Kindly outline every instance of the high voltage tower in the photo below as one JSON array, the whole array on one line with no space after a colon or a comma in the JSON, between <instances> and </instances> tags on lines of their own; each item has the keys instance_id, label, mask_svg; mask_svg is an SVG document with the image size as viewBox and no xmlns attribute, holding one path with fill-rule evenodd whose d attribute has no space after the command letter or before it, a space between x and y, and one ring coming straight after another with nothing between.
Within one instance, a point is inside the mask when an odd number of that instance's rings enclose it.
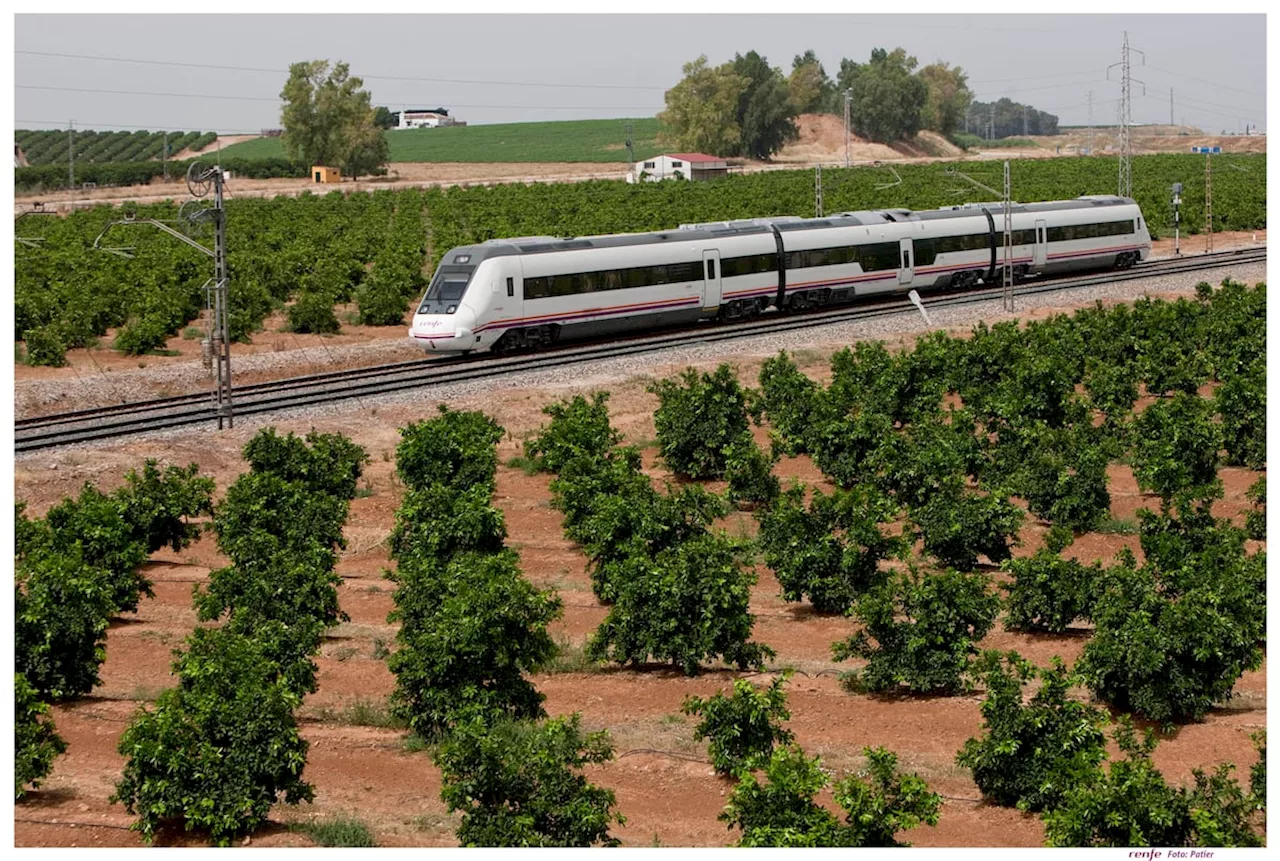
<instances>
[{"instance_id":1,"label":"high voltage tower","mask_svg":"<svg viewBox=\"0 0 1280 861\"><path fill-rule=\"evenodd\" d=\"M1131 83L1139 83L1146 95L1145 83L1131 78L1130 51L1135 51L1142 55L1142 62L1145 66L1145 53L1138 49L1130 49L1127 31L1124 31L1124 37L1121 61L1108 67L1107 71L1108 81L1112 69L1119 65L1121 69L1121 92L1119 126L1120 130L1120 154L1118 183L1119 187L1118 195L1122 197L1132 197L1132 181L1131 170L1132 144L1129 126L1132 122Z\"/></svg>"}]
</instances>

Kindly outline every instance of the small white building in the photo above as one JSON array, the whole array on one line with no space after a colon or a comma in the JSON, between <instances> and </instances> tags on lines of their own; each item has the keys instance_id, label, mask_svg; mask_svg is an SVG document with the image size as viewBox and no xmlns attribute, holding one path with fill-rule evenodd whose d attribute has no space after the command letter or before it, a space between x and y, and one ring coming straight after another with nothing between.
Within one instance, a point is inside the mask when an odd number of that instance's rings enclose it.
<instances>
[{"instance_id":1,"label":"small white building","mask_svg":"<svg viewBox=\"0 0 1280 861\"><path fill-rule=\"evenodd\" d=\"M728 172L727 162L722 158L699 153L672 153L659 155L651 159L636 163L632 176L643 180L652 181L667 179L704 180L725 176Z\"/></svg>"},{"instance_id":2,"label":"small white building","mask_svg":"<svg viewBox=\"0 0 1280 861\"><path fill-rule=\"evenodd\" d=\"M442 107L434 109L407 109L399 112L397 129L421 128L433 128L455 125L455 120L448 115L448 111Z\"/></svg>"}]
</instances>

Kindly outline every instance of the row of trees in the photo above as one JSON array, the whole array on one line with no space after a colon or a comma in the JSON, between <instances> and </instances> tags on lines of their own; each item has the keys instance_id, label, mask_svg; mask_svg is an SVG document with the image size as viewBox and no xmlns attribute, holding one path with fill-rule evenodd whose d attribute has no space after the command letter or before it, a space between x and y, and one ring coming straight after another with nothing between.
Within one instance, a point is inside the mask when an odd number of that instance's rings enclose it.
<instances>
[{"instance_id":1,"label":"row of trees","mask_svg":"<svg viewBox=\"0 0 1280 861\"><path fill-rule=\"evenodd\" d=\"M279 800L292 804L313 799L314 789L303 778L309 744L299 735L295 712L305 695L317 690L315 661L326 628L346 620L337 600L336 551L345 546L342 532L368 453L341 434L278 435L268 427L247 442L243 453L250 466L229 488L213 519L219 549L232 564L211 572L206 588L197 588L193 600L200 621L223 621L223 625L194 629L172 665L179 682L133 716L117 747L127 761L112 798L137 817L132 827L150 843L161 828L177 827L205 832L213 842L223 845L257 828Z\"/></svg>"},{"instance_id":2,"label":"row of trees","mask_svg":"<svg viewBox=\"0 0 1280 861\"><path fill-rule=\"evenodd\" d=\"M87 483L77 497L65 499L40 518L27 518L22 502L16 508L14 645L15 649L15 794L19 800L49 772L54 758L66 748L48 717L48 703L70 701L86 695L100 683L99 670L105 657L107 623L121 613L136 612L141 595L151 595L151 584L141 570L150 554L166 546L179 551L198 537L201 527L188 521L212 512L213 481L198 475L197 466L161 468L155 460L147 460L140 472L130 471L123 486L107 495Z\"/></svg>"},{"instance_id":3,"label":"row of trees","mask_svg":"<svg viewBox=\"0 0 1280 861\"><path fill-rule=\"evenodd\" d=\"M502 513L491 504L496 472L495 445L505 431L482 413L442 409L439 416L404 427L396 453L397 472L406 489L389 542L397 568L386 575L397 584L390 621L400 623L396 649L387 659L396 680L392 709L419 735L438 742L433 756L442 773L442 797L451 811L463 812L457 835L463 845L504 846L580 846L617 844L608 829L626 820L614 811L614 792L591 785L582 774L583 766L613 759L608 732L583 733L579 715L547 720L541 693L526 678L558 653L546 627L561 615L563 603L554 593L539 591L521 576L516 553L504 546L506 531Z\"/></svg>"},{"instance_id":4,"label":"row of trees","mask_svg":"<svg viewBox=\"0 0 1280 861\"><path fill-rule=\"evenodd\" d=\"M909 139L925 128L949 137L969 129L967 118L977 115L976 128L986 130L993 106L975 102L962 69L940 61L918 68L918 60L900 47L890 51L877 47L865 64L842 58L836 78L832 79L811 49L794 57L789 75L753 51L713 68L703 56L683 67L683 79L665 94L666 110L658 116L671 130L672 143L678 147L721 155L767 159L798 136L795 119L800 113L843 114L845 95L850 94L850 123L856 135L879 143ZM1023 132L1023 111L1027 111L1027 134L1056 134L1057 117L1001 98L995 105L995 138Z\"/></svg>"}]
</instances>

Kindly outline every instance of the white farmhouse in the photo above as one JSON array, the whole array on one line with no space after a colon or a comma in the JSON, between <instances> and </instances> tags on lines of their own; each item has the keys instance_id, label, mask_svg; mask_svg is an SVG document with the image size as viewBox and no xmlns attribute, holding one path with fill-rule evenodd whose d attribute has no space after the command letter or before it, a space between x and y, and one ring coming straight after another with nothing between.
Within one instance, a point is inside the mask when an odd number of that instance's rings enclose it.
<instances>
[{"instance_id":1,"label":"white farmhouse","mask_svg":"<svg viewBox=\"0 0 1280 861\"><path fill-rule=\"evenodd\" d=\"M397 129L421 128L432 128L455 125L455 120L448 115L448 111L442 107L434 109L407 109L399 112Z\"/></svg>"},{"instance_id":2,"label":"white farmhouse","mask_svg":"<svg viewBox=\"0 0 1280 861\"><path fill-rule=\"evenodd\" d=\"M654 181L666 179L705 180L725 176L728 172L727 162L722 158L699 153L672 153L659 155L651 159L636 163L633 176L643 180Z\"/></svg>"}]
</instances>

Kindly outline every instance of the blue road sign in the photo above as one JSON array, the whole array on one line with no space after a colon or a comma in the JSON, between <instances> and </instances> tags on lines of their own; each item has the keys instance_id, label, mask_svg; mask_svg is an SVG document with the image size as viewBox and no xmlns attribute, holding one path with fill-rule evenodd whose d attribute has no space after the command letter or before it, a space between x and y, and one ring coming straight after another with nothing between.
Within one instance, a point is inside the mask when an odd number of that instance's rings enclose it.
<instances>
[{"instance_id":1,"label":"blue road sign","mask_svg":"<svg viewBox=\"0 0 1280 861\"><path fill-rule=\"evenodd\" d=\"M1221 154L1221 146L1211 146L1213 147L1205 146L1193 146L1190 151L1194 154Z\"/></svg>"}]
</instances>

